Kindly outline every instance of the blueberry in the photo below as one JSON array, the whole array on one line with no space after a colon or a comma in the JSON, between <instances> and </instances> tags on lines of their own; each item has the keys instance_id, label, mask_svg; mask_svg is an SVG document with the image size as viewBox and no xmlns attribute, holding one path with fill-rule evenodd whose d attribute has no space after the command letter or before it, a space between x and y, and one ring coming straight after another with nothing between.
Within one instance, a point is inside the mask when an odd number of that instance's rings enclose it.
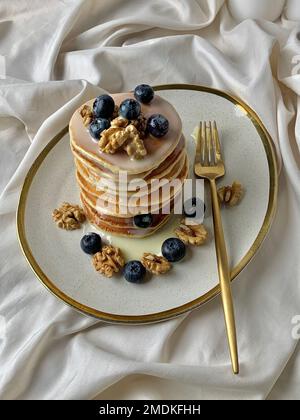
<instances>
[{"instance_id":1,"label":"blueberry","mask_svg":"<svg viewBox=\"0 0 300 420\"><path fill-rule=\"evenodd\" d=\"M205 203L199 198L195 197L192 197L194 198L188 200L184 203L184 207L183 212L185 216L185 217L192 218L196 218L197 215L199 219L204 216L206 209Z\"/></svg>"},{"instance_id":2,"label":"blueberry","mask_svg":"<svg viewBox=\"0 0 300 420\"><path fill-rule=\"evenodd\" d=\"M165 240L162 246L162 253L165 258L170 262L175 262L179 261L184 258L184 257L186 253L186 247L184 243L179 239L175 238L170 238L166 240Z\"/></svg>"},{"instance_id":3,"label":"blueberry","mask_svg":"<svg viewBox=\"0 0 300 420\"><path fill-rule=\"evenodd\" d=\"M96 233L92 232L93 233L89 233L82 237L80 244L81 247L84 252L91 255L101 251L102 245L102 241L100 236Z\"/></svg>"},{"instance_id":4,"label":"blueberry","mask_svg":"<svg viewBox=\"0 0 300 420\"><path fill-rule=\"evenodd\" d=\"M92 121L92 122L89 127L89 130L90 134L94 139L99 140L100 138L101 132L110 127L110 123L109 120L103 118L99 118Z\"/></svg>"},{"instance_id":5,"label":"blueberry","mask_svg":"<svg viewBox=\"0 0 300 420\"><path fill-rule=\"evenodd\" d=\"M147 126L148 130L152 136L159 138L165 136L167 133L169 129L169 123L168 121L163 115L159 114L154 114L148 119Z\"/></svg>"},{"instance_id":6,"label":"blueberry","mask_svg":"<svg viewBox=\"0 0 300 420\"><path fill-rule=\"evenodd\" d=\"M153 218L151 214L140 214L142 215L138 215L134 216L134 225L139 228L147 228L151 226L153 222Z\"/></svg>"},{"instance_id":7,"label":"blueberry","mask_svg":"<svg viewBox=\"0 0 300 420\"><path fill-rule=\"evenodd\" d=\"M140 103L133 99L125 99L120 105L119 109L119 113L122 117L127 119L130 120L134 120L138 118L141 112L141 108Z\"/></svg>"},{"instance_id":8,"label":"blueberry","mask_svg":"<svg viewBox=\"0 0 300 420\"><path fill-rule=\"evenodd\" d=\"M96 118L103 118L108 119L112 117L114 111L115 105L114 101L112 97L108 95L101 95L96 98L93 104L93 111Z\"/></svg>"},{"instance_id":9,"label":"blueberry","mask_svg":"<svg viewBox=\"0 0 300 420\"><path fill-rule=\"evenodd\" d=\"M146 273L146 269L145 268L141 263L140 261L130 261L125 265L123 273L124 274L124 278L129 282L134 283L141 283Z\"/></svg>"},{"instance_id":10,"label":"blueberry","mask_svg":"<svg viewBox=\"0 0 300 420\"><path fill-rule=\"evenodd\" d=\"M144 104L147 104L151 102L154 97L154 91L151 86L150 86L146 84L143 84L139 85L135 88L134 93L135 98L140 102Z\"/></svg>"}]
</instances>

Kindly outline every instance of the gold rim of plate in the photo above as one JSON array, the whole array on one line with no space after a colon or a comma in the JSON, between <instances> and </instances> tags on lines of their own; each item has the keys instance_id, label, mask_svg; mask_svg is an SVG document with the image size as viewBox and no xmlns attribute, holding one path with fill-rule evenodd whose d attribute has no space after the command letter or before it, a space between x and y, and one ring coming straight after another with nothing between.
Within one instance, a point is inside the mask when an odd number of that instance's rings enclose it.
<instances>
[{"instance_id":1,"label":"gold rim of plate","mask_svg":"<svg viewBox=\"0 0 300 420\"><path fill-rule=\"evenodd\" d=\"M195 309L217 296L220 292L219 285L215 287L205 294L183 305L164 311L143 315L120 315L103 312L82 304L76 301L61 291L45 273L43 272L31 251L30 247L26 238L24 219L28 194L33 180L40 166L48 154L69 130L66 126L59 134L54 137L42 151L32 165L26 176L21 193L17 213L17 228L19 240L24 255L36 276L50 292L70 306L84 314L95 317L104 321L112 323L137 324L142 324L158 322L170 319ZM231 273L231 281L233 281L252 259L258 250L266 236L269 230L275 214L277 204L278 184L278 176L277 159L272 139L259 117L248 105L238 98L219 90L198 85L182 84L167 84L153 87L155 91L164 90L191 90L210 93L224 98L236 105L242 107L256 128L264 146L269 166L269 180L270 184L268 208L261 228L254 242L246 254L242 259L233 269Z\"/></svg>"}]
</instances>

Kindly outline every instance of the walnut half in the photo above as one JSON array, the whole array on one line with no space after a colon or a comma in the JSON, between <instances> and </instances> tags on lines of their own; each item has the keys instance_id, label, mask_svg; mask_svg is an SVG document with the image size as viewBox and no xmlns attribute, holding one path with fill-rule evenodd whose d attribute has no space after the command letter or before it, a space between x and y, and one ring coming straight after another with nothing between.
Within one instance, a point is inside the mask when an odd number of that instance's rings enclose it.
<instances>
[{"instance_id":1,"label":"walnut half","mask_svg":"<svg viewBox=\"0 0 300 420\"><path fill-rule=\"evenodd\" d=\"M127 152L128 156L134 159L140 159L144 158L147 154L147 151L137 129L134 125L130 124L126 129L130 135L129 140L126 144L124 148L125 151Z\"/></svg>"},{"instance_id":2,"label":"walnut half","mask_svg":"<svg viewBox=\"0 0 300 420\"><path fill-rule=\"evenodd\" d=\"M134 159L142 159L146 154L147 156L147 151L136 127L132 123L128 124L127 120L119 117L112 121L111 127L103 131L100 138L99 145L100 150L105 153L111 154L115 153L121 149L125 150L130 157Z\"/></svg>"},{"instance_id":3,"label":"walnut half","mask_svg":"<svg viewBox=\"0 0 300 420\"><path fill-rule=\"evenodd\" d=\"M100 140L98 144L101 151L108 154L113 154L117 152L129 138L128 134L125 130L124 128L120 127L111 126L111 127L103 131L101 134Z\"/></svg>"},{"instance_id":4,"label":"walnut half","mask_svg":"<svg viewBox=\"0 0 300 420\"><path fill-rule=\"evenodd\" d=\"M91 107L87 105L85 105L81 108L80 113L80 114L83 119L83 124L87 127L93 120L93 112Z\"/></svg>"},{"instance_id":5,"label":"walnut half","mask_svg":"<svg viewBox=\"0 0 300 420\"><path fill-rule=\"evenodd\" d=\"M145 136L147 125L147 120L141 113L138 118L135 120L128 120L125 118L118 116L114 117L114 118L111 122L111 127L120 127L125 128L129 125L133 125L136 129L138 132L140 138L143 139Z\"/></svg>"},{"instance_id":6,"label":"walnut half","mask_svg":"<svg viewBox=\"0 0 300 420\"><path fill-rule=\"evenodd\" d=\"M208 233L204 225L200 224L201 225L191 225L187 226L184 218L178 228L174 231L178 238L182 240L185 244L191 244L189 245L199 246L205 243L208 237Z\"/></svg>"},{"instance_id":7,"label":"walnut half","mask_svg":"<svg viewBox=\"0 0 300 420\"><path fill-rule=\"evenodd\" d=\"M218 189L218 196L220 204L224 204L229 206L232 207L236 205L241 201L244 191L242 185L238 182L232 182L234 183L230 186L225 186Z\"/></svg>"},{"instance_id":8,"label":"walnut half","mask_svg":"<svg viewBox=\"0 0 300 420\"><path fill-rule=\"evenodd\" d=\"M80 206L72 204L65 202L57 209L53 210L52 216L54 221L56 222L58 227L67 230L71 230L80 229L82 224L86 219L86 217L83 210Z\"/></svg>"},{"instance_id":9,"label":"walnut half","mask_svg":"<svg viewBox=\"0 0 300 420\"><path fill-rule=\"evenodd\" d=\"M153 274L164 274L168 272L171 268L171 265L169 261L165 258L164 257L149 253L144 253L141 262L146 269Z\"/></svg>"},{"instance_id":10,"label":"walnut half","mask_svg":"<svg viewBox=\"0 0 300 420\"><path fill-rule=\"evenodd\" d=\"M103 247L101 252L96 253L93 257L93 264L96 270L105 276L111 278L113 274L119 272L122 267L124 266L125 262L124 258L119 248L108 245Z\"/></svg>"}]
</instances>

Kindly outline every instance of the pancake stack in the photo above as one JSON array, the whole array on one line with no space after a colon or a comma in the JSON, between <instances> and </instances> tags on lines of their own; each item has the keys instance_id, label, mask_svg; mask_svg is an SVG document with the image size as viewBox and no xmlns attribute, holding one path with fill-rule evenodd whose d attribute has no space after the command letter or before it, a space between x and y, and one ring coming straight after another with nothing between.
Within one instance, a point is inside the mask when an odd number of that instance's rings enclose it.
<instances>
[{"instance_id":1,"label":"pancake stack","mask_svg":"<svg viewBox=\"0 0 300 420\"><path fill-rule=\"evenodd\" d=\"M82 204L89 221L100 229L113 234L131 237L144 237L153 233L167 222L172 212L175 203L180 194L183 181L188 177L188 165L181 120L177 112L171 104L156 94L150 104L141 104L141 114L145 122L152 114L160 114L167 118L169 125L168 131L162 138L158 138L146 132L141 136L146 153L138 158L131 157L124 147L111 153L101 150L101 142L94 139L91 135L85 120L83 110L93 109L94 100L89 101L77 110L72 117L69 125L71 148L75 161L76 173ZM111 95L116 106L116 114L120 105L126 98L134 99L132 92ZM147 223L143 225L143 216L146 216Z\"/></svg>"}]
</instances>

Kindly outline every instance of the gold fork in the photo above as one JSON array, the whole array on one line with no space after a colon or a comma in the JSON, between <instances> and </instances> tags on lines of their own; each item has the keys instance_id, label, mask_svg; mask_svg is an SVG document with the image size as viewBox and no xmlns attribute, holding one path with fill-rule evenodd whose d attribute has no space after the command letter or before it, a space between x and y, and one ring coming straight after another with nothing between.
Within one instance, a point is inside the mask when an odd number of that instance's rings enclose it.
<instances>
[{"instance_id":1,"label":"gold fork","mask_svg":"<svg viewBox=\"0 0 300 420\"><path fill-rule=\"evenodd\" d=\"M206 179L210 182L210 186L212 199L212 205L214 225L215 241L220 286L224 313L226 327L233 372L239 374L239 368L237 344L235 321L233 302L230 284L230 273L226 248L221 218L216 183L216 179L225 176L225 166L221 154L221 150L216 121L212 122L200 122L199 133L197 139L197 145L194 169L196 176Z\"/></svg>"}]
</instances>

